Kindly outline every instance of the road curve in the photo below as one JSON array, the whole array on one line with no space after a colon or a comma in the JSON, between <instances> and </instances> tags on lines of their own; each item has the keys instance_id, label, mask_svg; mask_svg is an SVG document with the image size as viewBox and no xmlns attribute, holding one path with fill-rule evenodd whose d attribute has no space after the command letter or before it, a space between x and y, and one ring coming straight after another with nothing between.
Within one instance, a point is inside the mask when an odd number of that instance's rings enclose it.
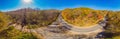
<instances>
[{"instance_id":1,"label":"road curve","mask_svg":"<svg viewBox=\"0 0 120 39\"><path fill-rule=\"evenodd\" d=\"M81 27L75 26L66 22L62 17L63 16L59 15L58 20L61 24L62 22L62 25L70 28L71 30L68 31L77 32L81 34L84 33L90 33L91 31L91 33L95 31L96 32L102 32L103 30L103 26L105 25L102 25L106 23L104 23L93 25L89 27ZM53 26L55 26L54 24Z\"/></svg>"},{"instance_id":2,"label":"road curve","mask_svg":"<svg viewBox=\"0 0 120 39\"><path fill-rule=\"evenodd\" d=\"M98 33L103 31L103 28L102 27L103 25L99 24L93 25L92 27L87 27L86 29L85 27L77 27L77 26L74 26L66 22L66 21L64 21L64 19L62 19L62 16L60 16L58 17L57 22L55 22L56 23L59 22L60 24L59 25L55 25L53 24L53 25L50 25L48 27L38 28L37 29L26 29L26 28L23 28L23 31L26 31L26 32L33 32L38 34L46 39L68 39L69 38L70 39L71 38L71 39L75 39L76 37L72 37L64 33L54 33L54 32L61 32L62 30L58 28L58 26L64 26L64 28L61 29L65 29L67 32L72 32L72 34L78 33L77 34L84 34L87 33L88 34L88 33ZM16 29L18 29L21 30L22 27L20 25L14 25ZM67 28L68 28L68 29ZM67 29L67 30L66 29ZM71 34L71 33L70 34Z\"/></svg>"}]
</instances>

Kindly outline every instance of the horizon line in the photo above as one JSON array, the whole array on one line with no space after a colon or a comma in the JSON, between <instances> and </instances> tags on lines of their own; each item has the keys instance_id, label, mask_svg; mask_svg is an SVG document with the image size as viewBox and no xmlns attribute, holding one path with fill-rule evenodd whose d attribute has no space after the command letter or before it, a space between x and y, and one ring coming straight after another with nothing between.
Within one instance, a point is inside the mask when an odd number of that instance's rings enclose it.
<instances>
[{"instance_id":1,"label":"horizon line","mask_svg":"<svg viewBox=\"0 0 120 39\"><path fill-rule=\"evenodd\" d=\"M73 9L74 8L83 8L81 7L74 7L72 8L68 7L60 9L54 8L38 8L40 7L34 8L28 7L27 8L35 9L44 10L52 10L50 9L59 10L63 10L67 8ZM14 11L21 9L25 9L26 7L21 8L12 9L4 10L0 10L1 12L5 12ZM112 9L98 9L92 8L90 9L98 10L102 10L115 11L120 11L119 9L114 10ZM91 8L89 7L84 7L87 8Z\"/></svg>"}]
</instances>

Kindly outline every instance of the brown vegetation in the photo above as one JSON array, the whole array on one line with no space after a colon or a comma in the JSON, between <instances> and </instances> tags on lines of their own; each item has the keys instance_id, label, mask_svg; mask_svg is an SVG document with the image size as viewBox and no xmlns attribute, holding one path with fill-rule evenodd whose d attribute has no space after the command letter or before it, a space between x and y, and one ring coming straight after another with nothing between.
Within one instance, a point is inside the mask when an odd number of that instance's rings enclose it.
<instances>
[{"instance_id":1,"label":"brown vegetation","mask_svg":"<svg viewBox=\"0 0 120 39\"><path fill-rule=\"evenodd\" d=\"M84 27L87 26L93 25L98 23L98 21L102 20L102 19L106 13L106 12L98 10L94 10L89 8L78 8L70 9L68 8L62 11L62 15L65 21L67 21L67 22L76 26Z\"/></svg>"}]
</instances>

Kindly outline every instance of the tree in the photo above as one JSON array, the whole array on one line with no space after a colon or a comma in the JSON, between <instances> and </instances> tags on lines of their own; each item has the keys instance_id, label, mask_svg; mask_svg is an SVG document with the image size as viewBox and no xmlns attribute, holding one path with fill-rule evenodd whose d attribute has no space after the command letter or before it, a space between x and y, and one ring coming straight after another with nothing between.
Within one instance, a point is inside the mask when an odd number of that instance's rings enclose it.
<instances>
[{"instance_id":1,"label":"tree","mask_svg":"<svg viewBox=\"0 0 120 39\"><path fill-rule=\"evenodd\" d=\"M0 32L7 27L10 21L9 16L1 12L0 13Z\"/></svg>"},{"instance_id":2,"label":"tree","mask_svg":"<svg viewBox=\"0 0 120 39\"><path fill-rule=\"evenodd\" d=\"M107 24L106 31L107 32L113 33L113 36L117 36L120 35L119 32L120 34L120 12L112 12L112 11L108 13L108 20Z\"/></svg>"},{"instance_id":3,"label":"tree","mask_svg":"<svg viewBox=\"0 0 120 39\"><path fill-rule=\"evenodd\" d=\"M58 16L60 12L57 10L52 10L54 9L48 10L35 10L31 9L33 10L29 9L28 9L24 11L24 9L19 10L11 12L6 13L11 16L11 18L13 21L13 23L17 23L21 25L24 24L25 21L27 22L25 23L27 27L28 25L30 29L31 26L33 28L34 26L34 28L46 26L50 24L57 19ZM25 17L23 16L25 13ZM25 20L23 20L24 18Z\"/></svg>"}]
</instances>

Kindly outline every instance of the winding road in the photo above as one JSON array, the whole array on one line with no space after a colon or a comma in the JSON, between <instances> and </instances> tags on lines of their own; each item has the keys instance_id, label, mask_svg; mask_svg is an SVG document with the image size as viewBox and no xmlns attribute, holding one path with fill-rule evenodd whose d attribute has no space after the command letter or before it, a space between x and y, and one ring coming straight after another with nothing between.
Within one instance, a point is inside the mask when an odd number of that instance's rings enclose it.
<instances>
[{"instance_id":1,"label":"winding road","mask_svg":"<svg viewBox=\"0 0 120 39\"><path fill-rule=\"evenodd\" d=\"M69 34L75 34L75 35L78 34L78 35L81 35L81 34L91 34L92 33L94 34L94 33L99 33L103 31L103 26L105 26L106 23L104 21L100 23L92 26L92 27L78 27L70 24L65 21L64 20L61 15L58 16L58 19L50 25L48 27L38 28L37 29L26 29L26 28L23 28L23 31L25 31L25 32L34 32L34 33L38 33L39 35L43 36L45 39L76 39L76 36L73 36L72 37ZM21 28L20 25L14 25L16 29L19 29L20 31ZM64 30L68 32L68 34L65 34L65 33L61 33ZM61 28L58 27L60 26ZM58 24L57 23L58 23ZM57 24L57 25L56 24Z\"/></svg>"},{"instance_id":2,"label":"winding road","mask_svg":"<svg viewBox=\"0 0 120 39\"><path fill-rule=\"evenodd\" d=\"M78 34L89 33L93 33L94 31L97 32L95 31L99 32L102 32L103 30L103 25L104 27L106 23L104 22L94 25L93 25L89 27L78 27L68 23L63 19L61 15L60 14L57 21L60 23L61 23L61 25L66 27L70 29L69 31L76 32L80 33ZM53 26L57 26L55 25L50 25Z\"/></svg>"}]
</instances>

